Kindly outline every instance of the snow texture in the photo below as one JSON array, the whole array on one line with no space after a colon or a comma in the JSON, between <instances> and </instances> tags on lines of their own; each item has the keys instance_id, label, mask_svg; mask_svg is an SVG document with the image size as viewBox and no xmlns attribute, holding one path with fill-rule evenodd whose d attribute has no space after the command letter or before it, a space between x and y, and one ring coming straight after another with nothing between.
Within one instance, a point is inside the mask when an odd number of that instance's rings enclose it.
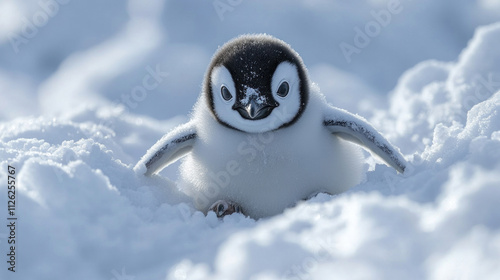
<instances>
[{"instance_id":1,"label":"snow texture","mask_svg":"<svg viewBox=\"0 0 500 280\"><path fill-rule=\"evenodd\" d=\"M8 227L0 226L1 279L333 279L500 279L500 270L500 63L500 22L500 4L491 0L400 1L388 21L389 1L162 1L61 1L4 1L0 2L0 183L0 208L3 212L3 223L7 225L7 165L16 167L16 273L7 271ZM237 214L218 220L214 213L204 216L173 191L178 170L174 164L161 173L163 178L138 177L133 167L148 148L175 126L188 120L187 114L198 96L203 74L217 46L242 33L267 32L293 45L310 69L311 80L317 83L333 105L364 116L403 153L410 164L403 176L367 156L363 181L352 189L335 197L321 194L278 215L256 221ZM338 46L342 41L354 45L355 33L377 18L387 24L347 61Z\"/></svg>"}]
</instances>

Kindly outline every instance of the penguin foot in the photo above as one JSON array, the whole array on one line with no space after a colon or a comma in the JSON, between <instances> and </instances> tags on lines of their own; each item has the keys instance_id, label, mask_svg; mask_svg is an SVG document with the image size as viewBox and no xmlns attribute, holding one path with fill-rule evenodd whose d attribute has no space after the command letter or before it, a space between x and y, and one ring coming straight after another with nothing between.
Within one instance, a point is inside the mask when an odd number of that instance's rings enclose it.
<instances>
[{"instance_id":1,"label":"penguin foot","mask_svg":"<svg viewBox=\"0 0 500 280\"><path fill-rule=\"evenodd\" d=\"M241 213L243 214L242 208L238 205L231 201L219 200L218 199L209 209L209 211L214 211L216 214L218 218L222 218L227 215L230 215L234 213Z\"/></svg>"}]
</instances>

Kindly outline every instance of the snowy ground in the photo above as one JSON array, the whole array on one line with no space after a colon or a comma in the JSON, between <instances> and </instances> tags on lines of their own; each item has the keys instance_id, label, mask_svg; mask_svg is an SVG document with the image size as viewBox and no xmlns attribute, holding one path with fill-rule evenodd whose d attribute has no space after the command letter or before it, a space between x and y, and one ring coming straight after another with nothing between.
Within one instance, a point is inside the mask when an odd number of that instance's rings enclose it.
<instances>
[{"instance_id":1,"label":"snowy ground","mask_svg":"<svg viewBox=\"0 0 500 280\"><path fill-rule=\"evenodd\" d=\"M0 210L4 225L0 227L0 279L452 279L500 279L500 39L500 4L500 0L448 0L294 1L152 1L2 0L0 4ZM171 128L185 120L199 93L203 74L216 47L240 33L267 32L288 42L301 54L313 78L331 103L366 117L401 150L411 165L403 176L367 156L365 181L346 193L333 197L323 194L271 218L255 221L236 214L219 221L213 213L206 217L169 194L177 175L176 165L161 173L172 180L138 178L131 168L147 149ZM10 252L7 203L8 165L15 167L16 202L15 273L8 271ZM145 90L143 79L151 76L158 84ZM347 43L358 50L346 56L342 49ZM213 6L231 2L227 9L217 11Z\"/></svg>"}]
</instances>

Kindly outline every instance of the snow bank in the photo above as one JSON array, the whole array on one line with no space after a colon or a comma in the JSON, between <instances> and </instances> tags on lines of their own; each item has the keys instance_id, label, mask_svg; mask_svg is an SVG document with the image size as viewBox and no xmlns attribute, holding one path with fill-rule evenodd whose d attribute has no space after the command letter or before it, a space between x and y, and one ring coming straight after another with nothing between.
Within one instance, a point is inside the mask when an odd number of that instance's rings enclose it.
<instances>
[{"instance_id":1,"label":"snow bank","mask_svg":"<svg viewBox=\"0 0 500 280\"><path fill-rule=\"evenodd\" d=\"M4 121L0 123L0 180L4 184L0 192L0 208L7 211L7 165L16 167L16 273L7 270L8 232L6 226L0 227L0 252L4 257L0 270L0 279L234 279L455 279L500 279L500 174L500 56L499 51L500 23L478 28L470 43L453 62L423 61L404 73L389 98L387 110L365 102L362 108L369 120L400 148L411 164L404 175L398 175L390 168L368 159L366 180L346 193L336 196L320 195L277 216L257 221L236 214L219 221L212 212L206 217L184 201L174 190L174 183L167 178L176 179L176 166L162 172L166 179L149 179L137 176L132 167L148 148L167 131L188 118L182 117L159 122L180 112L188 114L182 104L192 106L199 90L199 84L191 84L184 88L194 91L192 96L179 97L179 105L169 96L152 95L143 102L106 104L124 92L114 91L115 96L105 96L99 93L110 86L91 84L101 77L85 66L90 58L114 63L120 57L107 57L104 52L84 51L65 62L48 80L36 75L38 83L3 64L1 85L22 92L8 111L1 110ZM355 91L377 92L370 86L362 83L351 85L360 78L345 73L347 84L321 84L336 70L327 63L311 67L312 77L323 89L349 88ZM69 93L82 102L97 100L94 106L69 106L55 119L50 114L50 97L64 97L58 86L69 86L79 93ZM140 87L144 77L151 74L146 67L156 68L156 56L152 55L151 61L126 66L136 70L114 72L120 80L135 77L124 88ZM196 46L184 47L180 45L170 46L208 63L210 52ZM40 103L46 103L42 110L37 101L28 102L26 112L20 114L22 100L32 100L40 81L45 93ZM306 42L300 47L289 41L295 31L287 29L281 38L307 53L324 53ZM151 46L133 45L124 57L148 53L161 42L151 42ZM227 14L225 21L237 16L245 16L245 9L253 6L242 1L241 7ZM443 13L464 14L469 4L462 10L435 9L431 18L438 20ZM77 67L82 67L81 84L64 84L65 74L78 77ZM319 6L307 8L330 20L329 10L320 11L326 2L316 1ZM479 1L480 9L499 9L490 1ZM173 111L161 118L164 100ZM173 32L168 36L188 40L190 35ZM147 17L155 11L138 9L142 12L132 16ZM106 28L104 37L114 34L117 24ZM161 61L183 61L173 53ZM181 81L183 70L166 78ZM175 13L176 2L170 2L166 14ZM14 118L20 115L35 114L45 112L41 117ZM297 13L302 13L308 2L295 5ZM199 63L193 68L200 70L200 78L207 63ZM445 6L444 1L427 1L427 5ZM423 30L431 30L432 22L421 22ZM7 81L32 81L17 87ZM382 1L369 1L373 7L384 7ZM227 39L213 38L213 47ZM130 38L125 30L116 40ZM234 32L245 32L243 26L234 26ZM192 81L197 74L189 73L185 80ZM356 92L356 99L372 98ZM149 111L154 118L137 115ZM362 54L373 52L375 48L365 48ZM102 6L103 14L114 6ZM109 65L105 73L113 73L113 65ZM418 20L418 13L405 18ZM160 82L156 91L168 86ZM118 81L104 78L104 84ZM403 48L399 54L411 53Z\"/></svg>"}]
</instances>

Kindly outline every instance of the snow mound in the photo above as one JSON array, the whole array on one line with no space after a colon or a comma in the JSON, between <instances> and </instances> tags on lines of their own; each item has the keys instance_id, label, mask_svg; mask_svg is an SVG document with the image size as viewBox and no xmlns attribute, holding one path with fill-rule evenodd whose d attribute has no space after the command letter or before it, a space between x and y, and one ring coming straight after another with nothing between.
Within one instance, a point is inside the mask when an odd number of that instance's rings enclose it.
<instances>
[{"instance_id":1,"label":"snow mound","mask_svg":"<svg viewBox=\"0 0 500 280\"><path fill-rule=\"evenodd\" d=\"M500 23L479 28L456 62L425 61L408 70L400 79L389 100L389 110L372 109L370 121L386 135L406 156L410 164L404 175L397 175L391 168L371 162L366 180L346 193L333 197L322 194L276 216L256 221L237 214L226 217L220 222L212 212L207 217L193 209L175 190L174 183L168 179L148 179L136 174L132 166L148 148L167 131L185 119L161 121L135 115L123 109L107 106L74 110L65 114L65 118L20 118L0 123L0 181L7 182L7 165L16 167L16 221L16 274L7 271L5 261L0 271L1 279L66 279L69 274L74 279L328 279L334 277L344 279L500 279L500 175L500 55L497 50L500 42ZM8 232L5 226L0 229L0 252L8 252ZM7 190L4 184L1 193L1 208L7 210ZM175 179L175 174L163 174Z\"/></svg>"}]
</instances>

